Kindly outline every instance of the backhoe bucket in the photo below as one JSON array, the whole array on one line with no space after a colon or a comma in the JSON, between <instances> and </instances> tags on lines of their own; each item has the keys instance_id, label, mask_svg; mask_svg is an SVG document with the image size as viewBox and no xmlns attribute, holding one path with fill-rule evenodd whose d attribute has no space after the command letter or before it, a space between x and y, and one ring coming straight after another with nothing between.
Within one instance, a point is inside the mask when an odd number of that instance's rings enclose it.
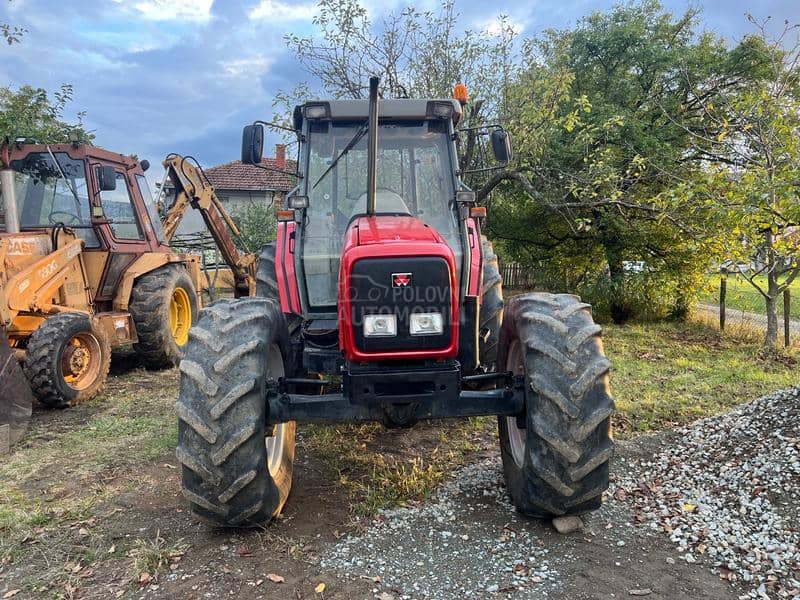
<instances>
[{"instance_id":1,"label":"backhoe bucket","mask_svg":"<svg viewBox=\"0 0 800 600\"><path fill-rule=\"evenodd\" d=\"M27 381L13 352L8 343L5 329L0 325L0 454L8 452L9 448L21 439L27 428L32 412L33 395Z\"/></svg>"}]
</instances>

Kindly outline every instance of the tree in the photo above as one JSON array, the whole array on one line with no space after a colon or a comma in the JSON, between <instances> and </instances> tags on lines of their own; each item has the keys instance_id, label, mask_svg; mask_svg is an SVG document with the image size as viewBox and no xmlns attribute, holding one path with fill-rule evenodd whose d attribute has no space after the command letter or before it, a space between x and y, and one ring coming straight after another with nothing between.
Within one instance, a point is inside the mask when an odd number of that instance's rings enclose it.
<instances>
[{"instance_id":1,"label":"tree","mask_svg":"<svg viewBox=\"0 0 800 600\"><path fill-rule=\"evenodd\" d=\"M236 211L232 216L241 234L236 244L240 252L259 252L264 245L275 239L276 231L276 224L275 209L270 202L269 206L262 202L250 201L242 208Z\"/></svg>"},{"instance_id":2,"label":"tree","mask_svg":"<svg viewBox=\"0 0 800 600\"><path fill-rule=\"evenodd\" d=\"M0 35L5 39L6 43L10 46L21 41L22 36L28 31L25 28L18 26L0 22Z\"/></svg>"},{"instance_id":3,"label":"tree","mask_svg":"<svg viewBox=\"0 0 800 600\"><path fill-rule=\"evenodd\" d=\"M76 116L77 122L71 123L64 120L65 109L72 99L73 89L70 84L64 84L53 95L52 100L44 89L24 86L15 91L8 87L0 88L0 140L24 138L34 140L40 143L60 143L72 141L91 141L95 135L86 131L83 125L84 111L78 112Z\"/></svg>"},{"instance_id":4,"label":"tree","mask_svg":"<svg viewBox=\"0 0 800 600\"><path fill-rule=\"evenodd\" d=\"M767 29L769 20L760 23L749 17L756 28L729 57L731 65L743 65L761 75L744 85L731 85L726 81L708 80L694 90L691 99L702 113L703 127L686 127L692 134L694 153L706 162L705 177L698 179L686 194L687 202L702 210L712 210L717 217L727 257L749 261L755 268L742 274L764 298L767 318L764 346L773 347L778 339L777 300L800 273L800 113L800 36L790 39L798 27L785 22L777 36L770 36Z\"/></svg>"},{"instance_id":5,"label":"tree","mask_svg":"<svg viewBox=\"0 0 800 600\"><path fill-rule=\"evenodd\" d=\"M577 269L568 279L581 285L563 291L602 290L616 322L632 316L630 301L645 285L660 297L641 300L655 303L670 294L673 313L686 314L716 241L706 225L708 214L665 201L676 184L694 177L702 161L686 159L692 136L680 123L699 122L701 115L683 102L695 83L723 70L728 51L723 41L708 34L696 34L700 15L693 9L676 18L654 0L648 0L589 15L571 29L548 31L524 44L523 62L531 65L509 90L510 128L517 143L517 160L515 166L495 175L480 192L501 184L502 195L493 202L491 229L515 253L526 247L532 259L559 266L573 264ZM633 275L625 265L645 263L644 272ZM728 79L743 78L748 74L727 74ZM669 287L669 294L657 290Z\"/></svg>"},{"instance_id":6,"label":"tree","mask_svg":"<svg viewBox=\"0 0 800 600\"><path fill-rule=\"evenodd\" d=\"M285 40L305 71L322 87L318 90L303 82L293 90L276 93L276 106L289 114L295 103L319 93L338 98L366 98L370 75L380 76L383 97L451 97L454 84L461 82L478 92L462 122L465 126L476 125L502 117L506 89L518 67L514 57L516 31L507 18L501 16L492 32L459 29L454 0L443 0L436 10L420 12L411 5L390 13L378 23L371 22L366 10L358 0L320 0L314 22L319 31L310 36L286 35ZM465 153L461 168L466 171L473 163L476 136L473 131L464 142Z\"/></svg>"}]
</instances>

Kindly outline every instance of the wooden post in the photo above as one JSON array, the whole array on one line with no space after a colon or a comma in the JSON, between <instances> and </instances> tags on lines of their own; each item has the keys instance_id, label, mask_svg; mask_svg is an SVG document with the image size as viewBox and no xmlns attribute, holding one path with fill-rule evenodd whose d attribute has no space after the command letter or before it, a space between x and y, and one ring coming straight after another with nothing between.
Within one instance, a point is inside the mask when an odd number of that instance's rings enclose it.
<instances>
[{"instance_id":1,"label":"wooden post","mask_svg":"<svg viewBox=\"0 0 800 600\"><path fill-rule=\"evenodd\" d=\"M719 310L719 319L721 331L724 331L726 318L726 303L727 277L728 271L726 267L720 267L720 287Z\"/></svg>"},{"instance_id":2,"label":"wooden post","mask_svg":"<svg viewBox=\"0 0 800 600\"><path fill-rule=\"evenodd\" d=\"M783 291L784 324L784 343L785 347L789 347L790 343L790 320L791 322L790 313L790 289L788 288Z\"/></svg>"}]
</instances>

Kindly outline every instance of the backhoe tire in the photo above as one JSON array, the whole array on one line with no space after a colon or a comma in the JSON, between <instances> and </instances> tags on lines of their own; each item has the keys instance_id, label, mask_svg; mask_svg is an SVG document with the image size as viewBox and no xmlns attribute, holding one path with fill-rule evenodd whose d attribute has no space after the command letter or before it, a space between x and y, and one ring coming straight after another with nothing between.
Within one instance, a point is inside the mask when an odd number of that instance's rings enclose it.
<instances>
[{"instance_id":1,"label":"backhoe tire","mask_svg":"<svg viewBox=\"0 0 800 600\"><path fill-rule=\"evenodd\" d=\"M256 296L273 299L280 304L276 268L276 242L271 242L263 246L260 254L256 276Z\"/></svg>"},{"instance_id":2,"label":"backhoe tire","mask_svg":"<svg viewBox=\"0 0 800 600\"><path fill-rule=\"evenodd\" d=\"M494 371L496 367L498 343L503 316L503 301L502 278L499 269L498 256L494 253L492 244L483 234L481 238L483 255L483 291L480 312L479 326L480 340L479 344L480 358L480 363L485 370Z\"/></svg>"},{"instance_id":3,"label":"backhoe tire","mask_svg":"<svg viewBox=\"0 0 800 600\"><path fill-rule=\"evenodd\" d=\"M133 318L138 339L134 347L143 365L152 369L166 368L178 365L183 356L188 339L188 333L197 316L198 308L197 292L187 271L182 265L167 265L138 278L134 284L129 305L129 310Z\"/></svg>"},{"instance_id":4,"label":"backhoe tire","mask_svg":"<svg viewBox=\"0 0 800 600\"><path fill-rule=\"evenodd\" d=\"M500 369L525 376L526 408L524 417L499 417L501 453L508 491L518 510L524 514L540 518L584 513L598 508L609 483L609 462L613 452L610 419L615 407L608 386L609 361L604 355L599 326L593 322L590 307L574 295L531 293L512 298L507 304L500 340L498 363Z\"/></svg>"},{"instance_id":5,"label":"backhoe tire","mask_svg":"<svg viewBox=\"0 0 800 600\"><path fill-rule=\"evenodd\" d=\"M178 444L176 455L182 466L182 491L196 517L217 526L256 527L279 513L287 499L291 487L295 440L295 422L283 423L267 431L265 425L266 414L265 387L268 379L277 380L284 372L287 331L283 315L274 301L258 297L219 301L201 311L196 324L191 330L185 356L180 365L181 377L179 397L176 407L178 418Z\"/></svg>"},{"instance_id":6,"label":"backhoe tire","mask_svg":"<svg viewBox=\"0 0 800 600\"><path fill-rule=\"evenodd\" d=\"M66 408L94 398L103 388L110 368L111 350L108 338L102 330L93 326L91 318L85 313L65 312L50 316L33 332L28 341L23 369L34 395L43 406L50 408Z\"/></svg>"}]
</instances>

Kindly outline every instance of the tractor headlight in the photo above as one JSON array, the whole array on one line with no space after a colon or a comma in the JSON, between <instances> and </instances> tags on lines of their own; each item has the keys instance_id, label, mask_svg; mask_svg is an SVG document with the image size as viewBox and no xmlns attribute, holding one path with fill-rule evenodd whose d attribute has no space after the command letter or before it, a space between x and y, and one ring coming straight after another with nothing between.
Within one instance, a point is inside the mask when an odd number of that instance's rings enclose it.
<instances>
[{"instance_id":1,"label":"tractor headlight","mask_svg":"<svg viewBox=\"0 0 800 600\"><path fill-rule=\"evenodd\" d=\"M414 313L410 315L410 319L409 330L411 335L440 335L443 331L443 321L442 314L437 312L431 312L429 313Z\"/></svg>"},{"instance_id":2,"label":"tractor headlight","mask_svg":"<svg viewBox=\"0 0 800 600\"><path fill-rule=\"evenodd\" d=\"M397 319L396 315L390 314L375 314L364 316L363 332L365 337L392 337L397 335Z\"/></svg>"}]
</instances>

